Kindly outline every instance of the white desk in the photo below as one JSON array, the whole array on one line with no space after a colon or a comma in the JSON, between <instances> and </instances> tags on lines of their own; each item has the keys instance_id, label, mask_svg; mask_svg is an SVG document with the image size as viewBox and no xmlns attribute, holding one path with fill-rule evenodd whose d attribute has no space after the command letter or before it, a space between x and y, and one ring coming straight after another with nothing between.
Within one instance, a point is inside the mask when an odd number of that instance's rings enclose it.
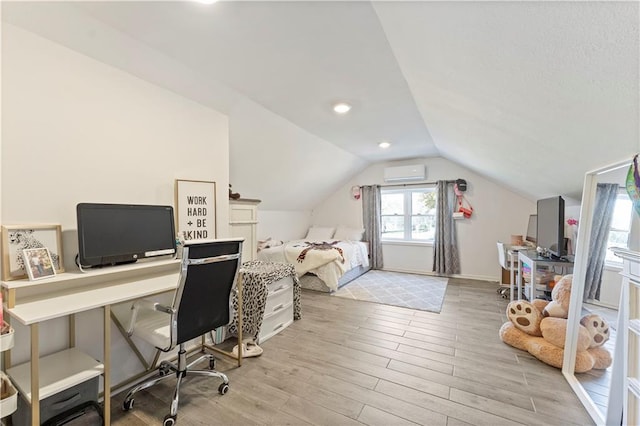
<instances>
[{"instance_id":1,"label":"white desk","mask_svg":"<svg viewBox=\"0 0 640 426\"><path fill-rule=\"evenodd\" d=\"M524 280L522 272L522 265L525 264L529 265L531 269L531 290L530 298L535 298L536 292L536 275L538 266L541 265L552 267L562 267L562 271L561 274L564 275L568 273L567 268L573 268L573 262L561 259L553 259L540 256L535 250L523 250L517 252L518 256L517 268L517 278L518 300L522 299L522 287Z\"/></svg>"},{"instance_id":2,"label":"white desk","mask_svg":"<svg viewBox=\"0 0 640 426\"><path fill-rule=\"evenodd\" d=\"M40 380L39 331L39 322L67 316L72 318L74 314L98 308L103 308L104 348L103 370L104 388L104 425L110 425L110 374L111 370L110 353L111 338L110 331L110 317L111 305L175 290L178 283L180 260L171 259L130 265L110 267L84 273L78 272L64 273L49 279L34 281L15 281L1 282L7 313L14 319L30 327L31 360L30 365L30 386L24 391L26 400L38 402L44 398ZM32 425L40 425L39 403L32 403ZM74 352L75 341L73 327L69 329L69 351ZM242 319L242 301L240 297L238 313ZM239 296L242 288L241 279L238 279ZM241 364L241 351L237 357L238 365ZM6 357L7 367L10 367L10 358ZM100 369L100 365L93 365L93 369ZM241 330L238 337L242 339Z\"/></svg>"}]
</instances>

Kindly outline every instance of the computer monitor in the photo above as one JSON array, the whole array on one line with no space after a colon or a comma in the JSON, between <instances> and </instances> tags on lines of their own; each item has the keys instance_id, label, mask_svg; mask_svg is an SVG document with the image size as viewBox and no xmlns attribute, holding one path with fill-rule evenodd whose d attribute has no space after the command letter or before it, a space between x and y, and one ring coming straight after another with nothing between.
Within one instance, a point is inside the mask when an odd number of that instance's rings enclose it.
<instances>
[{"instance_id":1,"label":"computer monitor","mask_svg":"<svg viewBox=\"0 0 640 426\"><path fill-rule=\"evenodd\" d=\"M173 210L172 206L154 205L141 205L86 203L79 203L77 207L77 217L79 250L78 263L80 267L97 267L116 264L134 262L141 259L159 256L174 255L176 251L175 231Z\"/></svg>"},{"instance_id":2,"label":"computer monitor","mask_svg":"<svg viewBox=\"0 0 640 426\"><path fill-rule=\"evenodd\" d=\"M565 249L564 228L564 199L560 196L548 198L537 201L537 231L536 244L544 250L554 257L563 257L566 253Z\"/></svg>"},{"instance_id":3,"label":"computer monitor","mask_svg":"<svg viewBox=\"0 0 640 426\"><path fill-rule=\"evenodd\" d=\"M527 229L526 236L525 240L530 243L534 245L536 244L537 228L537 214L533 214L529 216L529 217Z\"/></svg>"}]
</instances>

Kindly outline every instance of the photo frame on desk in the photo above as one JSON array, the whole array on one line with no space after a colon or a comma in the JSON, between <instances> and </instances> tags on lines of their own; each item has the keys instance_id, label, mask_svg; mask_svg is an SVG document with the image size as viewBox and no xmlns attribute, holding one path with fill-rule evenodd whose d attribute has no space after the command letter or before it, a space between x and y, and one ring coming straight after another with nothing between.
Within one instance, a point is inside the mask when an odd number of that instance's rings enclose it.
<instances>
[{"instance_id":1,"label":"photo frame on desk","mask_svg":"<svg viewBox=\"0 0 640 426\"><path fill-rule=\"evenodd\" d=\"M2 280L7 281L27 278L28 274L25 265L24 249L43 248L47 248L50 254L55 272L60 273L64 272L64 267L62 247L62 236L61 225L57 224L28 224L26 225L4 225L1 227L2 245Z\"/></svg>"},{"instance_id":2,"label":"photo frame on desk","mask_svg":"<svg viewBox=\"0 0 640 426\"><path fill-rule=\"evenodd\" d=\"M182 180L176 178L175 186L176 231L186 240L201 239L212 239L217 237L216 220L216 183L212 181Z\"/></svg>"},{"instance_id":3,"label":"photo frame on desk","mask_svg":"<svg viewBox=\"0 0 640 426\"><path fill-rule=\"evenodd\" d=\"M24 263L27 270L27 273L30 280L37 280L55 276L55 270L53 266L53 262L49 250L45 247L41 248L36 248L24 249L23 252Z\"/></svg>"}]
</instances>

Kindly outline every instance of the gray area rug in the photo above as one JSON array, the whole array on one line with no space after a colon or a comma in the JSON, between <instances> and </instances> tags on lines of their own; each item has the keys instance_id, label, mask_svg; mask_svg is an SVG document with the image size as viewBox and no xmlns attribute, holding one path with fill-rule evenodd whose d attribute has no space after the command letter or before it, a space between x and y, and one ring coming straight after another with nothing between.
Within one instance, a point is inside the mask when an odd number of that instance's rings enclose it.
<instances>
[{"instance_id":1,"label":"gray area rug","mask_svg":"<svg viewBox=\"0 0 640 426\"><path fill-rule=\"evenodd\" d=\"M371 270L334 292L334 296L416 309L439 313L444 299L448 278L375 270Z\"/></svg>"}]
</instances>

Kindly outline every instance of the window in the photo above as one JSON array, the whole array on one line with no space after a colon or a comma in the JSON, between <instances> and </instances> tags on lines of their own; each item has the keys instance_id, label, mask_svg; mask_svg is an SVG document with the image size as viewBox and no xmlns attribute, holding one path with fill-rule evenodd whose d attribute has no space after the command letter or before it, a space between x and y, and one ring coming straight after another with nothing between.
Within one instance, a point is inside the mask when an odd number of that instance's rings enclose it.
<instances>
[{"instance_id":1,"label":"window","mask_svg":"<svg viewBox=\"0 0 640 426\"><path fill-rule=\"evenodd\" d=\"M404 241L433 242L435 234L436 214L436 195L435 188L415 187L414 188L386 189L381 189L381 215L382 239L388 241Z\"/></svg>"},{"instance_id":2,"label":"window","mask_svg":"<svg viewBox=\"0 0 640 426\"><path fill-rule=\"evenodd\" d=\"M622 264L622 260L613 254L611 247L621 247L628 248L632 217L632 203L629 197L624 192L620 192L617 197L614 209L612 221L608 236L607 251L605 261L608 262L618 264Z\"/></svg>"}]
</instances>

